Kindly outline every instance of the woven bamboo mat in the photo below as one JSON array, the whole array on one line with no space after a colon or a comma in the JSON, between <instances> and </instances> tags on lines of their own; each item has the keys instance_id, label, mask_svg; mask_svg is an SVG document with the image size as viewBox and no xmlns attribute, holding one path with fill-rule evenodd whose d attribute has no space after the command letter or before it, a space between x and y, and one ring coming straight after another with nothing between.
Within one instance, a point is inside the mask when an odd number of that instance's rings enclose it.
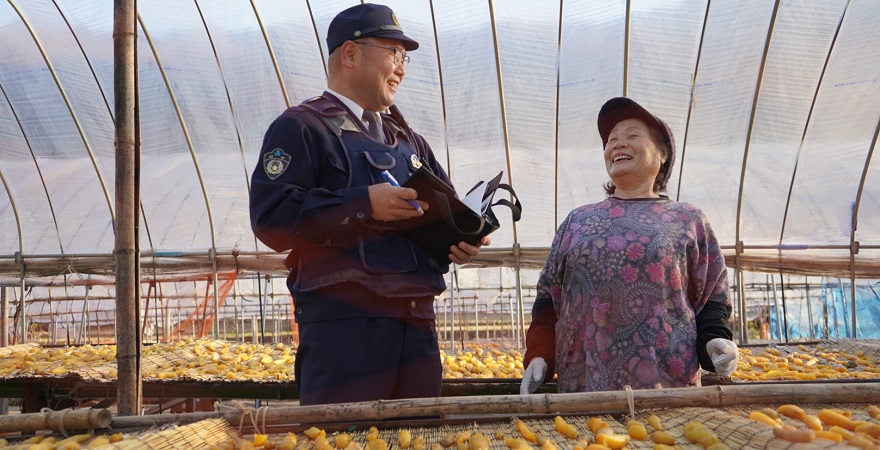
<instances>
[{"instance_id":1,"label":"woven bamboo mat","mask_svg":"<svg viewBox=\"0 0 880 450\"><path fill-rule=\"evenodd\" d=\"M649 438L654 429L647 423L647 417L652 414L658 416L664 429L675 437L675 445L684 450L704 448L685 439L683 431L685 425L693 421L699 422L714 432L718 439L733 449L813 449L854 448L827 440L817 439L808 443L794 443L776 438L769 426L748 419L750 413L769 406L774 409L779 405L756 405L733 408L680 408L637 411L634 418L643 424L648 432L648 438L642 441L631 439L625 448L634 449L653 449L655 443ZM516 426L517 417L500 417L498 422L484 422L456 425L440 425L433 427L407 428L413 440L420 436L424 437L427 448L461 432L481 433L489 438L490 450L509 450L503 438L523 438ZM630 415L614 416L605 414L593 416L567 415L563 418L578 430L578 438L570 439L556 430L553 417L532 418L521 417L531 430L550 441L560 450L572 450L579 441L597 442L595 435L587 426L587 420L591 417L600 417L619 435L628 435L626 423L630 420ZM853 420L871 420L866 412L864 404L816 404L812 405L800 405L807 413L815 415L821 409L834 408L852 411ZM389 450L401 450L398 438L401 428L386 428L394 422L382 422L379 426L384 426L379 432L379 438L386 441ZM348 431L354 441L366 448L367 430ZM302 434L298 434L297 449L312 450L316 448L313 442ZM805 427L802 422L782 417L784 424L800 427ZM332 444L337 433L328 433L327 438ZM536 450L541 445L531 444ZM500 440L495 436L503 436Z\"/></svg>"},{"instance_id":2,"label":"woven bamboo mat","mask_svg":"<svg viewBox=\"0 0 880 450\"><path fill-rule=\"evenodd\" d=\"M145 432L135 436L128 437L121 441L96 447L87 447L102 450L162 450L185 449L207 449L218 444L232 440L237 441L241 439L238 434L224 419L209 419L183 426L170 428L160 431Z\"/></svg>"},{"instance_id":3,"label":"woven bamboo mat","mask_svg":"<svg viewBox=\"0 0 880 450\"><path fill-rule=\"evenodd\" d=\"M855 353L859 351L876 359L880 358L880 339L844 339L840 340L826 340L820 341L820 344L829 349L837 348L850 353Z\"/></svg>"}]
</instances>

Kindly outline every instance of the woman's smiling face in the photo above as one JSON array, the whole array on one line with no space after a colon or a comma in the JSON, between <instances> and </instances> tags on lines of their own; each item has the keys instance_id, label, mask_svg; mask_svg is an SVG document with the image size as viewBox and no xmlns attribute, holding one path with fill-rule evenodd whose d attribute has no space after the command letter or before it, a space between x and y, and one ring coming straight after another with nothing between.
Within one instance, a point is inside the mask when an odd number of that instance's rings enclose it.
<instances>
[{"instance_id":1,"label":"woman's smiling face","mask_svg":"<svg viewBox=\"0 0 880 450\"><path fill-rule=\"evenodd\" d=\"M651 130L642 120L631 118L618 122L611 131L604 149L604 158L607 172L616 187L625 191L642 191L646 185L649 189L650 196L655 196L653 186L661 166L666 161L666 156L661 148L657 143Z\"/></svg>"}]
</instances>

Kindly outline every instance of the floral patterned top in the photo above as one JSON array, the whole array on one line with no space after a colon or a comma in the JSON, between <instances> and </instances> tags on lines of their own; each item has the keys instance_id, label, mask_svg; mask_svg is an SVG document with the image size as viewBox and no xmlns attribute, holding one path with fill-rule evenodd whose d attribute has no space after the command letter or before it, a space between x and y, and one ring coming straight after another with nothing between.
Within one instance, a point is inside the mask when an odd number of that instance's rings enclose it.
<instances>
[{"instance_id":1,"label":"floral patterned top","mask_svg":"<svg viewBox=\"0 0 880 450\"><path fill-rule=\"evenodd\" d=\"M528 344L555 338L555 354L544 358L555 362L559 392L574 392L620 390L627 384L634 389L699 385L696 316L707 302L717 302L730 307L726 266L715 236L701 210L687 203L673 201L665 197L627 200L611 197L599 203L582 206L572 211L557 230L548 259L537 284L537 300L550 298L556 314L555 327L532 324L529 329Z\"/></svg>"}]
</instances>

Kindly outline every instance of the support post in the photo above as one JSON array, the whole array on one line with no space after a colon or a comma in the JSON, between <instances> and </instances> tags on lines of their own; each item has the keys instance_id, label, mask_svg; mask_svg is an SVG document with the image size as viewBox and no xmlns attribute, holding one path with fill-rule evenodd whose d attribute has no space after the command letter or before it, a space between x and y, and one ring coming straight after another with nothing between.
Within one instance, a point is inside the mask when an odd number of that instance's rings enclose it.
<instances>
[{"instance_id":1,"label":"support post","mask_svg":"<svg viewBox=\"0 0 880 450\"><path fill-rule=\"evenodd\" d=\"M118 372L117 397L119 416L140 415L142 399L142 386L140 374L139 287L137 224L139 203L138 198L138 157L136 59L136 0L114 0L114 65L116 174L115 178L116 194L115 240L116 292L117 296L116 315L117 362Z\"/></svg>"}]
</instances>

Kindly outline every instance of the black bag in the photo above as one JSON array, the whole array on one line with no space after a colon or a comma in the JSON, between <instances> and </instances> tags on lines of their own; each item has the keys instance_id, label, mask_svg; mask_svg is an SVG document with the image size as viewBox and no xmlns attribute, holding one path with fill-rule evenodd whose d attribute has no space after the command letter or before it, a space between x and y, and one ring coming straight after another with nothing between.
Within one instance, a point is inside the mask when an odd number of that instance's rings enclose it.
<instances>
[{"instance_id":1,"label":"black bag","mask_svg":"<svg viewBox=\"0 0 880 450\"><path fill-rule=\"evenodd\" d=\"M476 212L458 198L455 190L423 165L402 186L418 190L418 199L427 202L430 206L422 216L394 222L395 226L432 256L438 263L449 264L449 247L463 241L475 245L480 242L482 238L498 229L500 224L491 207L501 204L511 209L513 222L519 221L521 217L521 203L510 185L500 182L503 172L501 172L487 184L480 203L480 213ZM492 203L495 192L499 189L508 190L514 202L502 199ZM467 194L481 187L484 182L480 180Z\"/></svg>"}]
</instances>

